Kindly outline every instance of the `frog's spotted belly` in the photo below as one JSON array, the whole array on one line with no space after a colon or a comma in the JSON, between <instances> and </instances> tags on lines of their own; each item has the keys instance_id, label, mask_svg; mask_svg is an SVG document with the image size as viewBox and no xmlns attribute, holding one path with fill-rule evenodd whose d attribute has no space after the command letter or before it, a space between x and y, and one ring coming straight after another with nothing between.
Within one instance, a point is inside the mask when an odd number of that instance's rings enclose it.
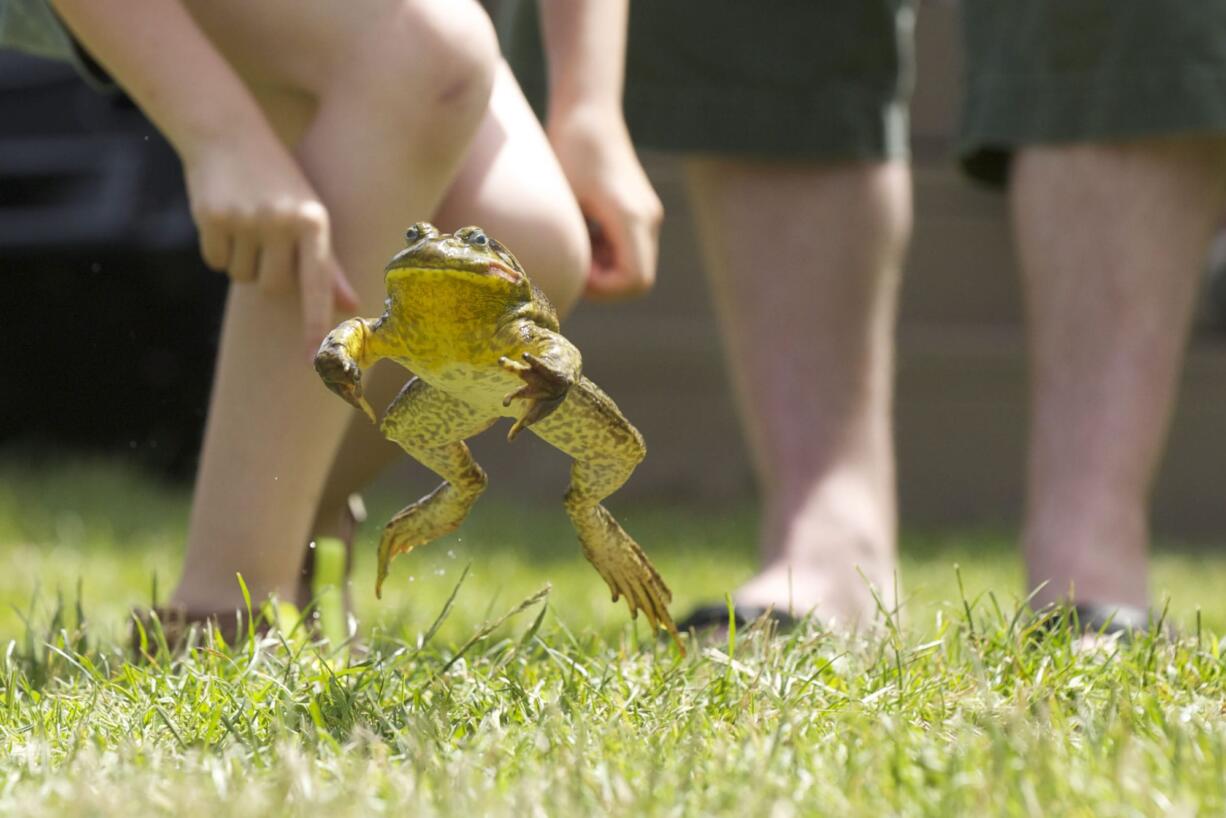
<instances>
[{"instance_id":1,"label":"frog's spotted belly","mask_svg":"<svg viewBox=\"0 0 1226 818\"><path fill-rule=\"evenodd\" d=\"M515 416L514 408L503 407L502 403L504 396L522 386L522 381L502 368L494 360L487 366L457 363L441 364L417 363L405 357L398 361L428 384L458 398L478 408L488 410L491 416Z\"/></svg>"}]
</instances>

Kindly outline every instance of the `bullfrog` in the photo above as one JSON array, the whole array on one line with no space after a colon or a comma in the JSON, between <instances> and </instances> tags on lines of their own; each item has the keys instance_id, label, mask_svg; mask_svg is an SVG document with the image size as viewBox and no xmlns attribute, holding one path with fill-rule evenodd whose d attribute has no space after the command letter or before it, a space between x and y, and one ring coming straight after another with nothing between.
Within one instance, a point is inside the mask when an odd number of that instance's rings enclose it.
<instances>
[{"instance_id":1,"label":"bullfrog","mask_svg":"<svg viewBox=\"0 0 1226 818\"><path fill-rule=\"evenodd\" d=\"M505 417L511 419L508 441L527 429L574 459L564 505L585 555L610 588L613 603L624 597L633 618L641 609L654 629L664 628L682 646L667 607L672 594L642 549L601 503L624 484L646 453L642 436L601 389L582 374L581 352L561 334L556 311L505 246L474 225L447 235L428 223L417 223L405 232L405 247L393 256L385 270L386 310L378 319L351 318L328 333L315 358L315 369L327 387L379 425L383 434L445 481L433 491L395 514L383 529L379 543L376 596L380 598L392 559L457 529L487 485L487 476L463 442ZM414 374L379 420L363 393L362 372L383 357L395 361Z\"/></svg>"}]
</instances>

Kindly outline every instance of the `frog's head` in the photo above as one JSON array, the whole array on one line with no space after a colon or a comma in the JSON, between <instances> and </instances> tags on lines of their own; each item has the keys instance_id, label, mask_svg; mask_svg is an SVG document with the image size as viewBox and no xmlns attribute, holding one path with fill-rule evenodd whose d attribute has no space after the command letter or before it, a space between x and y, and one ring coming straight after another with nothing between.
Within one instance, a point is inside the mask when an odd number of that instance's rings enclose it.
<instances>
[{"instance_id":1,"label":"frog's head","mask_svg":"<svg viewBox=\"0 0 1226 818\"><path fill-rule=\"evenodd\" d=\"M405 235L406 246L392 258L385 271L389 284L398 277L410 273L433 272L469 279L496 287L524 288L530 286L522 267L506 247L475 226L461 228L453 234L443 234L430 223L420 222L409 228Z\"/></svg>"}]
</instances>

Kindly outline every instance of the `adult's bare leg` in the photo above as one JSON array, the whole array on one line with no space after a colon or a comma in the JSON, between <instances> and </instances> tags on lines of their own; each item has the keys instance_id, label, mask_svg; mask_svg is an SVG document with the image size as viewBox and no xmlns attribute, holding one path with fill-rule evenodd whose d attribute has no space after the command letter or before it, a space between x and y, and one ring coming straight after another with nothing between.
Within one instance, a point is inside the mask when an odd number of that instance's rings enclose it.
<instances>
[{"instance_id":1,"label":"adult's bare leg","mask_svg":"<svg viewBox=\"0 0 1226 818\"><path fill-rule=\"evenodd\" d=\"M1023 544L1031 587L1044 583L1035 605L1065 601L1146 606L1149 494L1170 417L1197 282L1211 235L1226 205L1226 139L1188 138L1026 149L1019 154L1014 165L1012 199L1029 319L1031 375L1031 431Z\"/></svg>"},{"instance_id":2,"label":"adult's bare leg","mask_svg":"<svg viewBox=\"0 0 1226 818\"><path fill-rule=\"evenodd\" d=\"M910 176L905 162L816 164L762 163L724 159L693 159L687 165L689 188L745 428L757 468L764 508L760 543L763 565L759 573L736 591L735 601L834 620L853 627L874 617L875 604L866 581L876 587L886 605L893 607L896 564L896 509L891 416L893 341L898 285L910 227Z\"/></svg>"},{"instance_id":3,"label":"adult's bare leg","mask_svg":"<svg viewBox=\"0 0 1226 818\"><path fill-rule=\"evenodd\" d=\"M255 88L279 87L310 95L315 111L296 151L303 168L330 212L335 250L363 300L363 312L377 311L382 299L382 270L405 225L435 211L454 178L485 111L498 60L496 40L487 17L475 2L369 0L350 4L200 2L189 4L200 25ZM194 611L226 610L242 604L234 573L241 572L253 595L292 598L301 557L323 482L352 410L322 389L301 348L301 323L296 297L268 297L249 287L235 287L228 303L212 400L190 522L183 578L170 601Z\"/></svg>"},{"instance_id":4,"label":"adult's bare leg","mask_svg":"<svg viewBox=\"0 0 1226 818\"><path fill-rule=\"evenodd\" d=\"M505 62L497 70L490 104L457 177L433 219L444 232L475 223L509 247L564 317L581 292L590 261L590 245L583 218L541 127ZM342 535L347 497L367 485L390 463L404 455L366 419L354 413L327 479L312 531L314 537ZM372 369L365 387L373 405L380 412L407 382L407 372L389 362Z\"/></svg>"}]
</instances>

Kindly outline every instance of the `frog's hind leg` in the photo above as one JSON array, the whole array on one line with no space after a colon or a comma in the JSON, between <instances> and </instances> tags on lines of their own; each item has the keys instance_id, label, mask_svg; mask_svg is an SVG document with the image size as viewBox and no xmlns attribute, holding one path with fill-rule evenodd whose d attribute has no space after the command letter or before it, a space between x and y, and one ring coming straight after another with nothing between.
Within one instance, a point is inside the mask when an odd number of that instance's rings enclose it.
<instances>
[{"instance_id":1,"label":"frog's hind leg","mask_svg":"<svg viewBox=\"0 0 1226 818\"><path fill-rule=\"evenodd\" d=\"M402 390L389 407L381 426L386 437L400 445L409 455L443 478L445 482L429 494L397 513L384 527L379 547L376 592L378 598L390 563L395 556L432 541L456 529L487 485L486 474L473 458L464 440L488 428L496 418L414 377Z\"/></svg>"},{"instance_id":2,"label":"frog's hind leg","mask_svg":"<svg viewBox=\"0 0 1226 818\"><path fill-rule=\"evenodd\" d=\"M565 498L566 510L577 532L585 556L594 566L609 586L614 603L624 596L632 616L643 609L653 628L665 627L681 647L675 626L667 608L671 593L643 550L600 502L624 484L646 453L642 436L622 415L612 400L586 377L570 389L565 401L551 414L527 428L573 458L570 487Z\"/></svg>"}]
</instances>

